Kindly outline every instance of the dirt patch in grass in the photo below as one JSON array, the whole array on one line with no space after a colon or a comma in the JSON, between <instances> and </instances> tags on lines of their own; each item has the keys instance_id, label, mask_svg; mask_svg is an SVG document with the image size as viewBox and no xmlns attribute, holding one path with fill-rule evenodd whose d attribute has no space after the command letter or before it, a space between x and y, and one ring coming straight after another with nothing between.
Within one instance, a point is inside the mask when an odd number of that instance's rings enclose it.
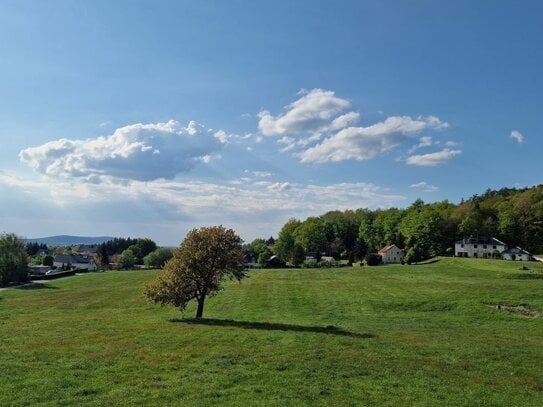
<instances>
[{"instance_id":1,"label":"dirt patch in grass","mask_svg":"<svg viewBox=\"0 0 543 407\"><path fill-rule=\"evenodd\" d=\"M527 272L529 273L520 273L508 276L507 278L511 279L526 280L534 280L543 279L543 273Z\"/></svg>"},{"instance_id":2,"label":"dirt patch in grass","mask_svg":"<svg viewBox=\"0 0 543 407\"><path fill-rule=\"evenodd\" d=\"M393 311L422 312L442 312L454 310L458 305L454 302L435 301L425 300L420 301L406 300L401 301L376 302L373 304L374 309L378 310Z\"/></svg>"},{"instance_id":3,"label":"dirt patch in grass","mask_svg":"<svg viewBox=\"0 0 543 407\"><path fill-rule=\"evenodd\" d=\"M541 316L541 312L538 310L531 307L527 304L496 304L494 307L497 311L510 313L530 318L535 318Z\"/></svg>"}]
</instances>

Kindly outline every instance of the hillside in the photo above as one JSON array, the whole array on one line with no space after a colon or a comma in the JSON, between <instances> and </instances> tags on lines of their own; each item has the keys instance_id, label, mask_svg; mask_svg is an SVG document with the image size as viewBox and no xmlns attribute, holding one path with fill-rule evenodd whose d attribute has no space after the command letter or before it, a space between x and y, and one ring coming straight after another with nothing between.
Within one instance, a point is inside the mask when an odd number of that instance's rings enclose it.
<instances>
[{"instance_id":1,"label":"hillside","mask_svg":"<svg viewBox=\"0 0 543 407\"><path fill-rule=\"evenodd\" d=\"M57 236L51 236L47 237L35 238L23 239L27 242L42 244L46 244L48 246L68 246L80 244L100 244L108 241L113 239L113 237L106 236L92 237L77 236L65 235L59 235Z\"/></svg>"},{"instance_id":2,"label":"hillside","mask_svg":"<svg viewBox=\"0 0 543 407\"><path fill-rule=\"evenodd\" d=\"M371 268L272 270L253 271L241 284L231 282L206 305L206 320L199 323L191 319L194 309L190 308L184 316L176 309L146 304L141 288L156 272L149 271L90 274L49 282L39 289L0 291L0 382L0 405L216 405L235 406L244 405L297 406L301 405L436 406L543 406L543 338L543 263L525 263L532 270L522 271L519 263L487 260L445 259L425 266L382 266Z\"/></svg>"}]
</instances>

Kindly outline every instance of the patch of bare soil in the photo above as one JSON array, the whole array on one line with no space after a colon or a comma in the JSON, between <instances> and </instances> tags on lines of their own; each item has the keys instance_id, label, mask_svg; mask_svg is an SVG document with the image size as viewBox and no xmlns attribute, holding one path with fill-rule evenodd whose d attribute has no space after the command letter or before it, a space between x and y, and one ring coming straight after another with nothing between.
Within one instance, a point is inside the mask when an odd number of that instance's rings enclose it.
<instances>
[{"instance_id":1,"label":"patch of bare soil","mask_svg":"<svg viewBox=\"0 0 543 407\"><path fill-rule=\"evenodd\" d=\"M532 308L526 304L510 305L512 304L499 304L495 305L495 310L512 313L526 317L533 318L539 317L541 314L541 312L537 310Z\"/></svg>"}]
</instances>

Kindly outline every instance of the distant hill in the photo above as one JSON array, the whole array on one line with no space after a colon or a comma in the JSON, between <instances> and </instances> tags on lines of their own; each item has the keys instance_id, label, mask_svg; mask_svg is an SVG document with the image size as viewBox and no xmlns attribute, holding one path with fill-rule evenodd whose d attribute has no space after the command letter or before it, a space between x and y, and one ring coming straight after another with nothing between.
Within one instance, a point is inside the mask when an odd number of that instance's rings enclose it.
<instances>
[{"instance_id":1,"label":"distant hill","mask_svg":"<svg viewBox=\"0 0 543 407\"><path fill-rule=\"evenodd\" d=\"M75 236L65 235L61 235L57 236L52 236L39 238L35 238L23 239L27 242L35 242L39 244L45 243L48 246L68 246L80 244L98 244L106 242L113 239L113 237L106 236L94 237Z\"/></svg>"}]
</instances>

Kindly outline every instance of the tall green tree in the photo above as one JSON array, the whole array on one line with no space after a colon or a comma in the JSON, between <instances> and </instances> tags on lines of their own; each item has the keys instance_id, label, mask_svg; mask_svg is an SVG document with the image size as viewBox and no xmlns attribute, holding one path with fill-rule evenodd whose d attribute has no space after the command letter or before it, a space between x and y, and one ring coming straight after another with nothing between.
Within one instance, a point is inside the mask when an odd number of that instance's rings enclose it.
<instances>
[{"instance_id":1,"label":"tall green tree","mask_svg":"<svg viewBox=\"0 0 543 407\"><path fill-rule=\"evenodd\" d=\"M295 257L295 233L297 229L301 224L299 220L292 218L288 220L279 233L278 237L274 244L274 251L280 260L284 262L292 262Z\"/></svg>"}]
</instances>

